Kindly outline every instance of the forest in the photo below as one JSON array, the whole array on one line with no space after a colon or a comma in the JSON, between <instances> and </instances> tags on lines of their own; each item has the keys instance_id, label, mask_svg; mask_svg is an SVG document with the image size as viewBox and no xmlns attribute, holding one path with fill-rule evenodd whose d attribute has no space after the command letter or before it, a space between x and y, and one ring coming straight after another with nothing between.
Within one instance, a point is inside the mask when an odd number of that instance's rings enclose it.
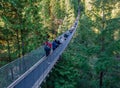
<instances>
[{"instance_id":1,"label":"forest","mask_svg":"<svg viewBox=\"0 0 120 88\"><path fill-rule=\"evenodd\" d=\"M0 67L18 58L23 56L33 50L41 46L46 40L48 35L50 36L49 40L51 41L61 34L67 30L73 25L76 18L78 14L78 8L80 8L80 13L79 24L76 32L68 47L66 49L55 66L55 67L46 80L47 81L43 83L42 88L120 88L120 1L118 0L2 0L0 3Z\"/></svg>"}]
</instances>

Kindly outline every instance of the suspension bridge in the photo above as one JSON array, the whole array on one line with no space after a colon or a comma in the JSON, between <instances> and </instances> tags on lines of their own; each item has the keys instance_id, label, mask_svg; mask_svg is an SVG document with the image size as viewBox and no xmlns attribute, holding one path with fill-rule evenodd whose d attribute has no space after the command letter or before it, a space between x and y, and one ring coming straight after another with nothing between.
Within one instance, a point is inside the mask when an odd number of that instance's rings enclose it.
<instances>
[{"instance_id":1,"label":"suspension bridge","mask_svg":"<svg viewBox=\"0 0 120 88\"><path fill-rule=\"evenodd\" d=\"M40 86L42 83L52 70L53 67L54 69L54 66L68 45L74 34L78 25L78 22L80 14L78 11L78 15L76 19L76 20L73 25L68 31L72 29L73 29L73 31L68 37L59 47L55 49L55 51L47 57L45 56L45 52L43 46L40 47L35 50L34 50L22 57L17 59L14 61L0 68L0 88L36 88L40 87ZM61 35L59 36L63 36L67 31Z\"/></svg>"}]
</instances>

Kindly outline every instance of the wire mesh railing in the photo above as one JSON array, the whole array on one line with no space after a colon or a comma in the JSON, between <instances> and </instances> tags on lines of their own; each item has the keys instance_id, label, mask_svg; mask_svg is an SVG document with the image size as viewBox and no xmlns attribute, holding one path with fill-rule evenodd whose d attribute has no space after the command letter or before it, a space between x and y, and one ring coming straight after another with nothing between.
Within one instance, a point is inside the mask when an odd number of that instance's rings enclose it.
<instances>
[{"instance_id":1,"label":"wire mesh railing","mask_svg":"<svg viewBox=\"0 0 120 88\"><path fill-rule=\"evenodd\" d=\"M32 51L26 55L20 58L19 58L12 62L0 68L0 88L5 88L9 85L24 73L38 61L42 58L45 54L43 47L41 47L37 48L37 49Z\"/></svg>"}]
</instances>

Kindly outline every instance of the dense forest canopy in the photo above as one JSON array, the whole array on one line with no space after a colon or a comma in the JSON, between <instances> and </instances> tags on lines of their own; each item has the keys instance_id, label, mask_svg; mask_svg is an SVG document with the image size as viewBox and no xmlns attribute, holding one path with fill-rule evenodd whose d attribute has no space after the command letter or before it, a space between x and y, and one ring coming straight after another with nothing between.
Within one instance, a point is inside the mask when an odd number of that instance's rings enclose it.
<instances>
[{"instance_id":1,"label":"dense forest canopy","mask_svg":"<svg viewBox=\"0 0 120 88\"><path fill-rule=\"evenodd\" d=\"M76 33L73 39L66 50L61 57L60 60L54 68L52 73L50 73L50 77L47 78L47 82L44 83L42 87L45 88L120 88L120 0L2 0L0 3L0 64L1 66L19 57L20 57L42 45L46 39L49 34L51 41L57 36L72 26L77 16L78 8L80 4L80 14L79 25L77 29Z\"/></svg>"}]
</instances>

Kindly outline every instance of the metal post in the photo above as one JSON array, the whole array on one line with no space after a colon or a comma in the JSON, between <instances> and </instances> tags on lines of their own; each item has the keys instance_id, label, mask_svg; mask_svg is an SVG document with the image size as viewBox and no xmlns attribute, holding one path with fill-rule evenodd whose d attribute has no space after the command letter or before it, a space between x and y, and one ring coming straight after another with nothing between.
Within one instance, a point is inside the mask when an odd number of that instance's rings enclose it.
<instances>
[{"instance_id":1,"label":"metal post","mask_svg":"<svg viewBox=\"0 0 120 88\"><path fill-rule=\"evenodd\" d=\"M10 68L11 75L11 79L14 80L14 77L13 70L14 69Z\"/></svg>"}]
</instances>

